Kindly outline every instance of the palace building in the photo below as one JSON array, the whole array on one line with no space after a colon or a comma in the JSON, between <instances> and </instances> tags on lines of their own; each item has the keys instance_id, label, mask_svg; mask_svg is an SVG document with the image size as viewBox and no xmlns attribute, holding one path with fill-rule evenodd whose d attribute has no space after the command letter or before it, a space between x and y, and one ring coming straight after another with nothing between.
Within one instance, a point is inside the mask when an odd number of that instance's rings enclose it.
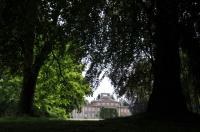
<instances>
[{"instance_id":1,"label":"palace building","mask_svg":"<svg viewBox=\"0 0 200 132\"><path fill-rule=\"evenodd\" d=\"M101 93L99 98L96 100L91 101L91 103L88 103L86 106L82 107L81 111L75 110L72 113L72 118L75 119L100 119L99 113L100 113L101 108L113 108L117 110L118 114L119 117L130 116L131 114L131 113L128 106L123 106L120 102L116 101L111 97L109 93Z\"/></svg>"}]
</instances>

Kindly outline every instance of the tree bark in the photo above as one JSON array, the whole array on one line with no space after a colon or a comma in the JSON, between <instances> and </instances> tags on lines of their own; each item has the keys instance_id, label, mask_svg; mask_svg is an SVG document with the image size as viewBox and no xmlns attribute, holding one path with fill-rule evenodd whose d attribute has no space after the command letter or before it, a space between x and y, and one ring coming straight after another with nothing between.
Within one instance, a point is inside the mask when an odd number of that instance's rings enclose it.
<instances>
[{"instance_id":1,"label":"tree bark","mask_svg":"<svg viewBox=\"0 0 200 132\"><path fill-rule=\"evenodd\" d=\"M33 107L34 97L35 88L36 84L37 78L39 71L28 71L30 72L25 72L23 78L23 84L21 93L20 104L20 114L31 115L31 117L34 113Z\"/></svg>"},{"instance_id":2,"label":"tree bark","mask_svg":"<svg viewBox=\"0 0 200 132\"><path fill-rule=\"evenodd\" d=\"M23 83L21 95L20 102L20 113L32 116L34 113L33 105L34 103L34 96L37 79L39 72L46 59L47 59L49 54L52 50L52 43L49 42L49 43L46 42L43 47L41 51L35 58L35 60L33 64L31 65L29 62L28 57L26 57L24 58L28 60L25 60L24 70L23 73L24 73L23 78Z\"/></svg>"},{"instance_id":3,"label":"tree bark","mask_svg":"<svg viewBox=\"0 0 200 132\"><path fill-rule=\"evenodd\" d=\"M192 102L190 102L192 106L192 108L195 104L197 106L195 109L193 108L193 111L197 113L199 112L199 108L198 105L200 104L199 100L200 90L200 69L199 71L200 63L200 59L199 57L200 53L199 38L194 38L196 37L196 33L194 30L194 21L191 21L191 23L187 25L181 25L181 34L182 40L181 47L186 54L187 54L188 60L189 71L192 76L192 84L194 87L192 95L193 96L189 99L194 101Z\"/></svg>"},{"instance_id":4,"label":"tree bark","mask_svg":"<svg viewBox=\"0 0 200 132\"><path fill-rule=\"evenodd\" d=\"M23 77L23 81L22 88L19 105L19 113L32 116L34 113L33 105L34 103L34 96L37 79L40 70L45 61L46 60L53 49L53 44L56 43L51 33L46 33L46 37L44 41L44 44L40 52L36 55L35 56L33 51L34 49L35 33L35 29L37 17L38 0L31 0L33 1L28 1L27 12L29 13L27 13L24 25L24 45L23 50L24 48L24 58ZM54 13L52 24L55 26L57 25L58 15L59 17L60 8L58 8Z\"/></svg>"},{"instance_id":5,"label":"tree bark","mask_svg":"<svg viewBox=\"0 0 200 132\"><path fill-rule=\"evenodd\" d=\"M171 115L182 114L187 112L186 102L182 92L182 89L180 79L180 65L179 46L178 42L179 38L178 23L177 9L178 1L166 0L156 0L157 8L157 14L155 18L155 23L156 27L155 38L156 51L155 55L154 76L154 84L152 94L151 94L148 106L148 112L155 114L167 115Z\"/></svg>"},{"instance_id":6,"label":"tree bark","mask_svg":"<svg viewBox=\"0 0 200 132\"><path fill-rule=\"evenodd\" d=\"M39 0L28 0L21 3L20 2L20 6L24 14L22 18L23 24L22 22L22 26L21 33L22 31L23 53L23 80L22 87L19 104L19 114L31 115L32 117L33 113L33 106L34 96L37 78L41 67L45 60L48 56L49 51L50 52L48 47L52 47L50 45L46 44L40 54L36 56L34 56L34 52L35 34L35 29L37 20L38 10ZM44 48L47 48L48 53L47 53Z\"/></svg>"},{"instance_id":7,"label":"tree bark","mask_svg":"<svg viewBox=\"0 0 200 132\"><path fill-rule=\"evenodd\" d=\"M32 113L31 107L32 103L32 99L34 88L34 86L36 82L34 81L35 79L34 75L32 71L34 57L34 53L33 51L34 47L35 33L35 27L37 12L37 2L33 1L26 1L20 5L23 12L24 12L24 16L22 19L23 23L22 24L22 30L21 28L23 43L23 78L22 89L20 97L19 108L19 113L22 114L28 114Z\"/></svg>"}]
</instances>

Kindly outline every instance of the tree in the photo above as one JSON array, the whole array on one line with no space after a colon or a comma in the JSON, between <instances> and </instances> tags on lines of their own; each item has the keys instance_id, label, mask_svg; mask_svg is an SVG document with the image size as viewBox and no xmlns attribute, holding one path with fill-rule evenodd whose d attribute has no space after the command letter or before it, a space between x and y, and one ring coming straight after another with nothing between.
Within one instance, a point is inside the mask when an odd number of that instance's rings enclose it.
<instances>
[{"instance_id":1,"label":"tree","mask_svg":"<svg viewBox=\"0 0 200 132\"><path fill-rule=\"evenodd\" d=\"M121 95L125 95L129 102L131 110L134 112L135 111L142 112L146 111L147 106L153 87L153 76L151 62L146 58L144 58L135 63L134 71L130 77L129 76L129 80L127 83L126 87L125 87L122 89L120 89L119 94ZM136 110L137 109L139 110Z\"/></svg>"},{"instance_id":2,"label":"tree","mask_svg":"<svg viewBox=\"0 0 200 132\"><path fill-rule=\"evenodd\" d=\"M180 79L180 55L179 51L181 39L180 36L181 31L179 27L180 25L180 15L185 12L179 10L180 5L185 2L179 1L149 1L151 0L143 1L139 0L131 1L111 1L104 1L104 6L97 6L94 10L98 10L103 15L96 15L95 19L96 25L92 28L97 30L93 35L93 39L88 39L93 41L94 44L89 47L89 56L92 63L87 75L87 76L91 81L101 73L102 69L107 68L109 76L111 79L113 84L117 90L125 89L131 77L135 71L134 67L140 59L147 57L152 61L153 71L153 90L149 101L148 112L155 114L170 115L184 114L188 112L185 97L184 97ZM187 38L186 34L184 37Z\"/></svg>"},{"instance_id":3,"label":"tree","mask_svg":"<svg viewBox=\"0 0 200 132\"><path fill-rule=\"evenodd\" d=\"M178 1L161 1L163 2L156 1L157 5L157 14L155 22L156 26L155 37L156 52L155 56L154 85L153 91L149 101L149 104L148 111L155 113L174 114L182 113L186 113L187 111L186 103L183 95L182 92L181 84L180 79L180 67L179 48L178 41L179 35L178 37L179 32L177 28L178 26ZM170 50L170 55L169 53Z\"/></svg>"},{"instance_id":4,"label":"tree","mask_svg":"<svg viewBox=\"0 0 200 132\"><path fill-rule=\"evenodd\" d=\"M3 1L3 5L1 11L1 24L3 28L0 35L2 36L0 43L2 43L0 50L3 51L0 56L2 61L1 60L2 71L5 69L10 69L16 73L18 72L23 77L23 81L21 94L20 101L20 113L24 114L33 115L33 101L37 79L40 70L48 58L53 49L59 49L60 52L65 53L65 46L69 41L70 35L69 33L73 27L68 28L68 24L67 26L63 24L64 21L73 17L67 14L71 12L70 8L72 8L70 1L55 1L49 0L41 1L37 0L37 1L32 0L30 1L17 2L15 1ZM71 52L74 52L74 56L81 56L81 50L80 45L76 44L71 46ZM66 20L62 20L63 17ZM78 58L77 61L81 61ZM72 35L71 37L76 37ZM70 39L73 41L73 38ZM2 33L5 32L5 34Z\"/></svg>"},{"instance_id":5,"label":"tree","mask_svg":"<svg viewBox=\"0 0 200 132\"><path fill-rule=\"evenodd\" d=\"M23 14L22 16L22 12L25 10L23 5L22 1L18 2L12 1L7 1L1 0L1 6L0 15L1 19L0 24L1 27L0 32L1 39L0 40L1 45L0 46L0 55L1 63L0 61L1 68L1 72L10 68L11 72L16 72L20 70L18 69L22 70L21 65L22 67L22 63L21 62L23 58L22 57L22 46L23 48L22 39L20 39L20 36L24 33L23 29L24 23L23 18L24 20L27 14ZM25 1L24 4L27 4Z\"/></svg>"},{"instance_id":6,"label":"tree","mask_svg":"<svg viewBox=\"0 0 200 132\"><path fill-rule=\"evenodd\" d=\"M100 118L105 119L114 118L118 116L118 113L116 109L114 108L106 108L102 107L100 111Z\"/></svg>"},{"instance_id":7,"label":"tree","mask_svg":"<svg viewBox=\"0 0 200 132\"><path fill-rule=\"evenodd\" d=\"M17 63L17 65L23 64L24 81L21 99L23 105L21 107L25 113L31 113L35 85L40 68L44 63L48 56L54 48L60 49L64 49L63 46L67 40L77 40L81 47L80 51L84 50L87 62L91 63L86 76L91 83L95 84L99 82L99 76L104 69L108 69L106 73L111 79L117 91L123 91L134 74L136 69L135 68L139 61L148 58L153 66L153 90L149 102L148 111L152 113L171 114L183 113L187 112L186 103L182 91L180 76L180 65L179 50L182 38L184 43L189 43L193 36L188 32L181 32L188 28L181 28L180 23L188 22L180 16L185 13L186 5L195 5L200 3L195 0L188 2L178 0L174 1L169 1L165 0L161 2L157 0L136 0L130 1L124 0L120 1L106 0L97 0L73 1L62 1L57 2L49 0L37 2L29 1L27 6L23 6L28 3L19 3L15 6L11 5L15 8L6 8L6 4L3 5L3 9L15 9L16 7L24 7L22 12L26 12L24 19L19 17L20 12L16 12L18 17L16 22L21 23L23 19L28 23L19 25L20 29L16 24L8 28L22 33L22 35L16 36L12 33L11 37L4 36L4 38L15 38L14 43L20 42L17 40L23 40L22 46L16 49L22 49L22 56L17 51L18 59L22 58L22 63ZM186 47L182 42L181 47L186 49L191 62L191 71L195 71L199 63L195 64L199 59L195 56L198 52L192 54L189 48L194 49L195 46L190 46L186 44ZM78 57L82 56L81 52L77 52L79 46L72 46L78 54ZM197 25L192 33L199 34L199 29ZM9 41L2 41L6 44L13 44ZM198 18L193 24L199 25ZM196 80L200 76L193 74ZM12 14L12 10L8 10L12 16L17 16ZM7 27L2 31L9 31ZM33 9L30 12L26 7ZM2 58L9 55L5 53ZM3 19L6 22L11 20ZM187 27L186 24L182 27ZM197 41L192 41L193 44ZM28 43L32 45L27 46Z\"/></svg>"},{"instance_id":8,"label":"tree","mask_svg":"<svg viewBox=\"0 0 200 132\"><path fill-rule=\"evenodd\" d=\"M36 38L34 38L34 36L29 35L25 38L29 38L30 40L25 41L24 49L23 72L23 84L20 103L21 112L29 115L33 113L33 101L36 83L39 72L42 66L46 60L49 56L49 55L55 47L59 48L60 47L66 42L66 39L62 39L61 37L63 32L61 27L58 21L59 19L60 5L63 2L59 3L55 3L52 1L41 1L41 3L36 4L35 0L33 5L34 5L36 9L35 14L34 12L35 18L31 18L34 20L30 20L30 22L34 22L34 21L38 20L38 25L36 25L36 23L32 25L26 25L29 27L34 27L34 29L29 33L32 34L36 33ZM30 12L31 7L26 12ZM35 46L37 48L35 52L34 51ZM37 10L38 8L41 10ZM52 8L52 10L49 9ZM39 20L37 18L38 16Z\"/></svg>"},{"instance_id":9,"label":"tree","mask_svg":"<svg viewBox=\"0 0 200 132\"><path fill-rule=\"evenodd\" d=\"M199 79L200 75L199 70L200 63L199 54L200 49L199 32L200 32L199 25L200 20L199 15L200 10L199 5L199 1L193 0L192 1L186 2L182 2L180 8L180 10L185 13L180 14L180 27L182 43L181 44L182 54L185 60L183 63L185 67L185 72L183 73L189 75L185 77L184 76L184 81L187 82L185 90L188 91L187 96L188 97L190 101L189 105L191 110L197 112L199 111L199 93L200 95L199 88Z\"/></svg>"},{"instance_id":10,"label":"tree","mask_svg":"<svg viewBox=\"0 0 200 132\"><path fill-rule=\"evenodd\" d=\"M53 115L57 117L69 117L72 110L76 109L80 109L81 107L85 102L84 96L89 94L91 93L91 89L86 81L81 74L83 70L84 66L80 64L76 63L70 55L66 54L62 57L57 56L55 51L54 55L49 56L49 61L43 66L39 75L36 89L35 98L35 106L37 110L47 114L51 116ZM57 62L54 58L56 55L56 58L62 58L61 60L57 60Z\"/></svg>"},{"instance_id":11,"label":"tree","mask_svg":"<svg viewBox=\"0 0 200 132\"><path fill-rule=\"evenodd\" d=\"M17 104L19 101L19 96L21 88L21 77L7 73L3 72L5 73L1 75L0 80L0 106L1 104L0 112L0 116L11 116L16 114L17 112Z\"/></svg>"},{"instance_id":12,"label":"tree","mask_svg":"<svg viewBox=\"0 0 200 132\"><path fill-rule=\"evenodd\" d=\"M189 63L189 59L186 53L181 50L181 78L183 90L184 94L186 98L188 109L193 112L198 113L199 113L199 101L198 97L199 95L197 91L196 91L197 89L195 85L194 84L193 76L190 70L189 70L190 68Z\"/></svg>"},{"instance_id":13,"label":"tree","mask_svg":"<svg viewBox=\"0 0 200 132\"><path fill-rule=\"evenodd\" d=\"M91 90L88 84L81 74L84 67L84 65L77 63L68 53L63 56L59 56L58 51L54 50L53 54L51 54L48 60L43 66L40 71L37 82L34 100L34 104L35 114L38 116L51 116L64 118L68 118L73 109L79 109L85 102L84 96L90 94ZM10 115L14 115L18 112L17 108L18 101L19 103L22 79L19 75L13 75L8 72L4 71L4 74L1 75L0 82L0 91L1 95L0 102L1 106L0 116ZM63 58L60 60L54 58L56 58Z\"/></svg>"}]
</instances>

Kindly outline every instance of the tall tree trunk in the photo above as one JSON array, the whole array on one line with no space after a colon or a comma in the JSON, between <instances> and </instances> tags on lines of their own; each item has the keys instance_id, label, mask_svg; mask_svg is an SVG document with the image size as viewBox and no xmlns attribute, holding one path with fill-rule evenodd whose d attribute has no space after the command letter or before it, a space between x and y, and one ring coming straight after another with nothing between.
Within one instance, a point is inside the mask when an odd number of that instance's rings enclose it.
<instances>
[{"instance_id":1,"label":"tall tree trunk","mask_svg":"<svg viewBox=\"0 0 200 132\"><path fill-rule=\"evenodd\" d=\"M33 49L34 51L35 32L35 30L37 14L38 0L32 0L28 1L24 1L23 3L20 3L20 6L24 14L23 13L22 22L23 20L22 26L21 33L22 31L23 47L23 53L24 57L23 64L23 78L22 89L20 97L19 108L20 111L18 112L21 114L26 114L31 115L33 111L32 106L33 99L35 86L36 85L37 73L34 71L33 70L34 54Z\"/></svg>"},{"instance_id":2,"label":"tall tree trunk","mask_svg":"<svg viewBox=\"0 0 200 132\"><path fill-rule=\"evenodd\" d=\"M155 57L154 74L154 84L152 94L151 94L148 106L148 112L150 112L156 114L168 115L181 114L187 112L186 102L184 97L182 93L182 91L180 79L180 66L179 47L178 43L179 33L177 28L178 26L177 7L178 3L177 0L158 0L156 1L157 7L157 14L155 19L156 31L155 37L156 51Z\"/></svg>"},{"instance_id":3,"label":"tall tree trunk","mask_svg":"<svg viewBox=\"0 0 200 132\"><path fill-rule=\"evenodd\" d=\"M28 4L26 8L27 9L27 13L25 18L24 29L23 29L25 34L24 35L24 58L23 77L23 83L20 100L19 105L20 109L19 113L21 114L32 115L34 114L33 106L34 102L34 96L37 79L40 70L45 61L46 60L53 49L53 44L56 43L51 34L47 33L48 35L47 34L48 39L46 38L45 37L46 41L44 39L44 44L42 48L38 54L34 56L34 52L33 52L35 40L35 30L37 15L38 5L39 0L30 0L32 1L27 1ZM53 19L52 23L55 27L57 24L57 22L60 11L59 7L53 14Z\"/></svg>"},{"instance_id":4,"label":"tall tree trunk","mask_svg":"<svg viewBox=\"0 0 200 132\"><path fill-rule=\"evenodd\" d=\"M43 47L41 51L35 58L34 64L30 65L29 60L25 60L26 63L27 61L27 65L25 62L24 69L23 74L24 72L23 80L23 84L20 101L20 113L22 114L33 115L34 113L33 106L34 100L34 96L37 79L39 72L46 59L48 58L48 56L52 50L52 43L49 42L49 43L46 42ZM25 57L25 59L28 59L28 57Z\"/></svg>"},{"instance_id":5,"label":"tall tree trunk","mask_svg":"<svg viewBox=\"0 0 200 132\"><path fill-rule=\"evenodd\" d=\"M24 73L23 80L23 84L22 89L20 101L20 114L32 115L31 116L34 114L33 107L34 96L36 84L37 78L39 71L31 71L33 70L25 72Z\"/></svg>"},{"instance_id":6,"label":"tall tree trunk","mask_svg":"<svg viewBox=\"0 0 200 132\"><path fill-rule=\"evenodd\" d=\"M189 71L192 76L192 84L194 87L192 95L193 94L191 101L192 100L196 100L192 103L193 107L194 105L198 106L199 104L200 86L200 68L199 70L200 64L200 56L199 58L200 53L199 38L195 38L196 36L196 32L194 30L194 22L193 20L190 24L186 25L182 25L181 28L182 41L181 45L184 52L187 53L189 69ZM196 108L196 112L198 112L199 108L197 106ZM193 110L195 111L194 108Z\"/></svg>"},{"instance_id":7,"label":"tall tree trunk","mask_svg":"<svg viewBox=\"0 0 200 132\"><path fill-rule=\"evenodd\" d=\"M52 44L50 43L45 43L45 44L42 49L40 53L35 57L35 60L33 64L31 66L28 60L26 60L24 61L28 63L24 65L23 78L23 83L21 95L20 102L20 113L22 114L33 115L34 113L33 109L34 97L35 89L38 75L41 68L45 61L48 57L49 54L52 50ZM26 57L24 58L28 59L28 57Z\"/></svg>"}]
</instances>

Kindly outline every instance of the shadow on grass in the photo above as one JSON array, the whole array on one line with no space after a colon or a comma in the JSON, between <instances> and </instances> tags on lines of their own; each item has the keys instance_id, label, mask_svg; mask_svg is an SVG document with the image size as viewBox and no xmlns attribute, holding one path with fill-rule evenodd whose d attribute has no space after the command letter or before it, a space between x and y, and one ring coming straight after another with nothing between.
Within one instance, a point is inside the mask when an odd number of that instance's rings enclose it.
<instances>
[{"instance_id":1,"label":"shadow on grass","mask_svg":"<svg viewBox=\"0 0 200 132\"><path fill-rule=\"evenodd\" d=\"M178 117L178 118L166 116L166 117L148 115L150 114L142 114L136 115L129 117L119 118L97 121L85 121L67 120L63 120L44 118L21 117L19 118L7 117L9 118L0 118L0 132L200 132L200 120L199 116L192 116Z\"/></svg>"}]
</instances>

